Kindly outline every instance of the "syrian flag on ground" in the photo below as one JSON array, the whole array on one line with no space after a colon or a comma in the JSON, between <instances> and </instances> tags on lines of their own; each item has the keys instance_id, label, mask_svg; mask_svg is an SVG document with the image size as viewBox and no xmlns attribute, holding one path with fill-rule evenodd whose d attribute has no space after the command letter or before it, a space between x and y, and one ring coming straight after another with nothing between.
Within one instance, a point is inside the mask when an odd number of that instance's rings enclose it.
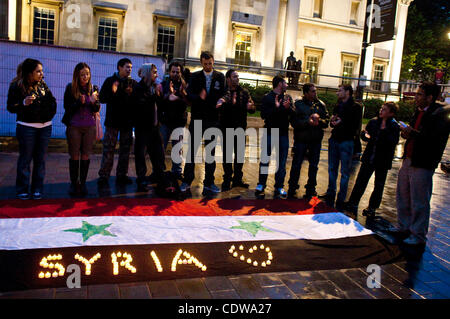
<instances>
[{"instance_id":1,"label":"syrian flag on ground","mask_svg":"<svg viewBox=\"0 0 450 319\"><path fill-rule=\"evenodd\" d=\"M5 200L0 203L0 291L49 287L65 287L75 264L80 267L82 285L201 277L263 272L293 271L366 267L370 264L384 264L397 260L400 255L398 247L390 245L354 220L341 213L332 211L316 198L309 202L284 200L192 199L181 201L162 199L102 198L98 199L62 199L35 201Z\"/></svg>"}]
</instances>

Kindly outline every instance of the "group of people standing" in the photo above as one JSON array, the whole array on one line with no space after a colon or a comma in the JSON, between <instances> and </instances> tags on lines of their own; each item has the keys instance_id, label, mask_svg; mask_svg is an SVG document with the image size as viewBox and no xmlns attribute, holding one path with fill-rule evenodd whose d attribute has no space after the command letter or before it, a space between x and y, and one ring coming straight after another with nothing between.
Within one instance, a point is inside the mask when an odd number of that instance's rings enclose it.
<instances>
[{"instance_id":1,"label":"group of people standing","mask_svg":"<svg viewBox=\"0 0 450 319\"><path fill-rule=\"evenodd\" d=\"M248 91L240 85L238 72L231 69L224 75L214 69L214 56L209 52L202 52L200 59L202 69L185 80L183 66L177 62L170 63L166 78L159 84L157 66L144 63L139 70L140 83L131 78L132 62L126 58L118 60L116 72L105 80L100 90L92 84L90 68L86 63L78 63L74 69L72 82L67 85L64 95L64 116L62 121L67 127L66 131L69 153L70 195L87 195L86 180L90 162L89 158L97 135L97 116L101 103L106 103L105 130L103 140L103 152L98 182L99 186L108 185L113 164L116 145L119 141L119 155L115 182L124 185L133 183L128 175L129 157L133 141L133 127L135 135L134 150L138 190L146 192L148 183L162 181L166 169L165 151L170 140L172 147L172 173L181 182L181 192L188 192L195 177L195 156L203 138L205 148L210 147L214 157L216 140L204 132L211 128L216 128L223 132L223 179L221 191L215 184L216 161L206 161L203 193L217 193L236 187L250 187L243 179L243 164L242 157L245 152L245 136L229 135L227 130L247 129L247 113L255 113L255 105ZM286 92L288 85L283 77L275 76L272 81L272 89L262 100L261 117L264 121L264 132L261 158L268 158L277 148L274 197L296 199L302 163L306 157L309 163L304 198L308 200L316 195L317 175L324 130L330 125L332 129L328 144L328 187L326 193L320 196L328 205L340 210L355 212L371 176L375 172L375 186L364 214L371 215L380 205L387 173L391 166L400 133L407 139L403 164L399 174L397 189L397 202L399 227L391 231L408 234L405 242L411 244L424 243L428 227L433 173L441 158L449 135L448 108L435 103L440 89L434 83L423 83L419 88L415 98L417 109L409 126L394 120L399 107L390 101L383 105L377 118L371 120L359 136L367 142L359 172L348 202L346 200L352 161L355 136L359 134L362 117L362 106L353 99L352 85L340 85L337 92L338 102L330 115L324 103L317 98L317 89L313 83L303 84L303 98L295 101ZM56 100L43 80L43 64L33 59L27 59L18 66L17 76L11 83L8 94L7 107L10 112L17 114L17 138L19 142L16 188L18 199L42 198L46 152L56 109ZM186 164L182 172L180 147L176 158L173 150L183 142L183 134L171 134L187 125L187 105L191 107ZM255 192L258 197L264 195L269 173L269 162L260 160L259 177ZM289 125L293 128L292 164L288 184L288 192L284 190L289 143ZM146 153L150 156L153 174L147 177ZM34 163L30 188L30 162ZM340 188L337 194L337 182L340 167ZM195 125L201 123L199 131Z\"/></svg>"}]
</instances>

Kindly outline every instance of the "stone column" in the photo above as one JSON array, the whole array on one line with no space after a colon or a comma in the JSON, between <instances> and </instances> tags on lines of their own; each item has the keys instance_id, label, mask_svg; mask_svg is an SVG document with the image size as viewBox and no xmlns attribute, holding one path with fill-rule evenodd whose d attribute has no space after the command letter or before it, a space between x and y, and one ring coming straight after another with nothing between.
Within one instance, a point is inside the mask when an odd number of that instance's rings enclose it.
<instances>
[{"instance_id":1,"label":"stone column","mask_svg":"<svg viewBox=\"0 0 450 319\"><path fill-rule=\"evenodd\" d=\"M203 41L203 28L205 17L205 10L206 0L191 0L190 18L189 24L188 37L188 58L198 58L200 57L202 41Z\"/></svg>"},{"instance_id":2,"label":"stone column","mask_svg":"<svg viewBox=\"0 0 450 319\"><path fill-rule=\"evenodd\" d=\"M299 16L300 0L288 0L288 3L286 13L286 18L284 38L283 53L283 57L284 59L289 56L290 52L292 51L295 53L294 56L298 57L297 51L296 53L297 46L298 20Z\"/></svg>"},{"instance_id":3,"label":"stone column","mask_svg":"<svg viewBox=\"0 0 450 319\"><path fill-rule=\"evenodd\" d=\"M8 36L9 40L16 40L16 15L17 5L15 0L8 0Z\"/></svg>"},{"instance_id":4,"label":"stone column","mask_svg":"<svg viewBox=\"0 0 450 319\"><path fill-rule=\"evenodd\" d=\"M397 19L397 33L394 42L393 47L393 51L391 65L391 69L390 80L393 81L398 82L400 78L400 75L402 59L403 50L405 34L407 20L408 10L410 4L413 0L399 0L398 3L396 21ZM398 83L391 83L391 90L398 90Z\"/></svg>"},{"instance_id":5,"label":"stone column","mask_svg":"<svg viewBox=\"0 0 450 319\"><path fill-rule=\"evenodd\" d=\"M226 62L226 58L228 39L230 19L231 11L230 13L231 5L231 0L222 0L216 1L215 24L214 54L214 60Z\"/></svg>"},{"instance_id":6,"label":"stone column","mask_svg":"<svg viewBox=\"0 0 450 319\"><path fill-rule=\"evenodd\" d=\"M277 31L278 19L279 8L280 4L280 0L267 0L266 9L264 20L264 24L262 40L261 61L262 66L270 67L274 66L275 53L276 43L276 39L279 34Z\"/></svg>"}]
</instances>

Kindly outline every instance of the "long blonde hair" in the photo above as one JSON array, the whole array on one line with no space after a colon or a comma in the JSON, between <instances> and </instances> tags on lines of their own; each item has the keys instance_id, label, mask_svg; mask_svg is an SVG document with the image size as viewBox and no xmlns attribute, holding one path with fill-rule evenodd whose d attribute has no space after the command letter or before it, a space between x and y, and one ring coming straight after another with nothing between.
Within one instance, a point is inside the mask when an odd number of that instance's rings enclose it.
<instances>
[{"instance_id":1,"label":"long blonde hair","mask_svg":"<svg viewBox=\"0 0 450 319\"><path fill-rule=\"evenodd\" d=\"M76 65L73 73L72 88L72 94L76 100L77 99L80 98L81 94L80 81L80 74L83 69L86 68L89 70L89 74L90 74L87 86L88 86L88 92L90 93L92 89L91 79L90 68L86 63L82 62L81 62Z\"/></svg>"}]
</instances>

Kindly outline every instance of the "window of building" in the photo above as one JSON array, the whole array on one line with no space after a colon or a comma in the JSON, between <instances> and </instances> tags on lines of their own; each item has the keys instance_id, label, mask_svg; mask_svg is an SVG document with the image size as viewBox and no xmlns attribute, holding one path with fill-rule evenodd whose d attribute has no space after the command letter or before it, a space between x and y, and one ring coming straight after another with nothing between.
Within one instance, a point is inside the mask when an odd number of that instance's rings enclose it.
<instances>
[{"instance_id":1,"label":"window of building","mask_svg":"<svg viewBox=\"0 0 450 319\"><path fill-rule=\"evenodd\" d=\"M373 80L377 80L381 81L384 80L384 76L385 66L384 64L374 64L373 76ZM371 84L371 88L374 90L380 91L382 88L382 83L380 82L372 82Z\"/></svg>"},{"instance_id":2,"label":"window of building","mask_svg":"<svg viewBox=\"0 0 450 319\"><path fill-rule=\"evenodd\" d=\"M249 65L251 60L250 57L252 41L252 35L253 34L244 32L238 31L236 32L235 45L235 59L234 63L244 65Z\"/></svg>"},{"instance_id":3,"label":"window of building","mask_svg":"<svg viewBox=\"0 0 450 319\"><path fill-rule=\"evenodd\" d=\"M358 17L358 13L360 2L358 1L352 1L351 6L350 20L349 23L355 25L357 25Z\"/></svg>"},{"instance_id":4,"label":"window of building","mask_svg":"<svg viewBox=\"0 0 450 319\"><path fill-rule=\"evenodd\" d=\"M55 44L55 29L56 15L56 11L52 9L38 7L34 7L33 16L33 43L46 44Z\"/></svg>"},{"instance_id":5,"label":"window of building","mask_svg":"<svg viewBox=\"0 0 450 319\"><path fill-rule=\"evenodd\" d=\"M347 77L353 77L354 67L355 64L353 60L344 60L343 63L343 67L342 76ZM350 79L342 79L342 84L351 84L352 80Z\"/></svg>"},{"instance_id":6,"label":"window of building","mask_svg":"<svg viewBox=\"0 0 450 319\"><path fill-rule=\"evenodd\" d=\"M309 77L309 82L316 83L317 83L317 77L319 65L319 55L312 54L308 54L306 60L306 68L305 72L307 72L310 74Z\"/></svg>"},{"instance_id":7,"label":"window of building","mask_svg":"<svg viewBox=\"0 0 450 319\"><path fill-rule=\"evenodd\" d=\"M316 18L322 18L323 8L323 0L314 0L314 6L313 17Z\"/></svg>"},{"instance_id":8,"label":"window of building","mask_svg":"<svg viewBox=\"0 0 450 319\"><path fill-rule=\"evenodd\" d=\"M8 11L9 13L8 4L8 0L0 0L0 38L4 38L8 39Z\"/></svg>"},{"instance_id":9,"label":"window of building","mask_svg":"<svg viewBox=\"0 0 450 319\"><path fill-rule=\"evenodd\" d=\"M118 20L114 18L108 17L100 17L98 27L98 41L97 50L113 51L117 50L118 24Z\"/></svg>"},{"instance_id":10,"label":"window of building","mask_svg":"<svg viewBox=\"0 0 450 319\"><path fill-rule=\"evenodd\" d=\"M174 57L175 40L176 32L176 26L159 24L158 28L157 45L157 55L166 56L169 61Z\"/></svg>"},{"instance_id":11,"label":"window of building","mask_svg":"<svg viewBox=\"0 0 450 319\"><path fill-rule=\"evenodd\" d=\"M97 50L114 51L122 51L122 35L124 19L125 18L128 6L126 5L107 2L95 2L93 5L94 22L97 27L97 38L93 37L92 43L92 47L99 49Z\"/></svg>"}]
</instances>

